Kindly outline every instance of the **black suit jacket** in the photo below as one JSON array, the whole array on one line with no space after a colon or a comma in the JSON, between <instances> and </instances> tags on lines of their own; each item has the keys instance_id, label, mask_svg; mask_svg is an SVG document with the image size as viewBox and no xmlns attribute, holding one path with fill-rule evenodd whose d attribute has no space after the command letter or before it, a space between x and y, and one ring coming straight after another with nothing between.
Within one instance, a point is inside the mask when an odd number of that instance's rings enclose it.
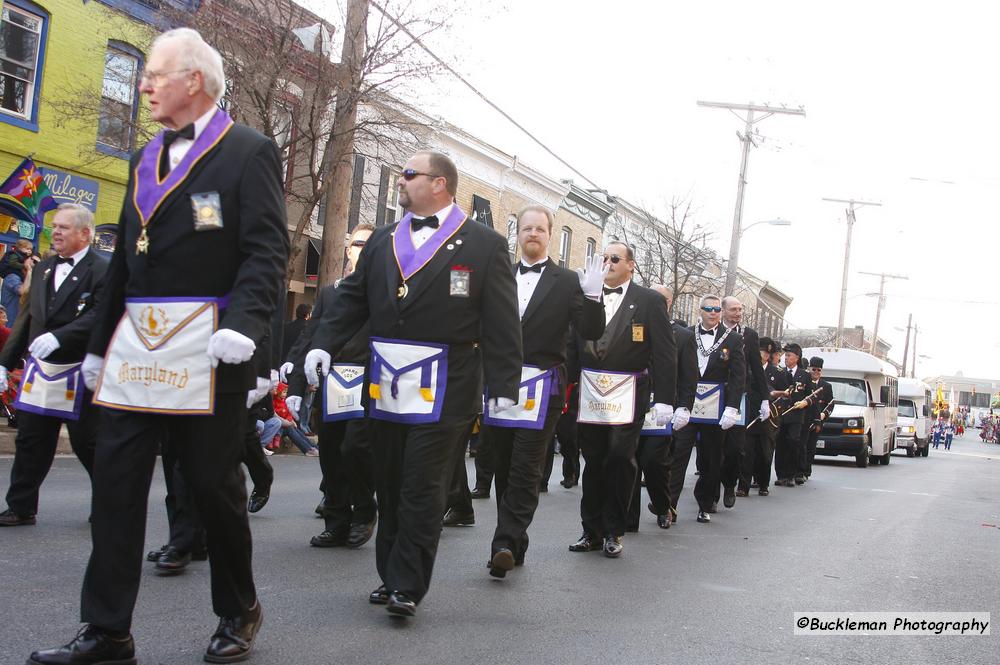
<instances>
[{"instance_id":1,"label":"black suit jacket","mask_svg":"<svg viewBox=\"0 0 1000 665\"><path fill-rule=\"evenodd\" d=\"M725 406L739 409L746 382L746 375L747 371L744 353L744 345L741 335L735 332L731 332L722 344L709 357L705 370L701 375L700 381L724 383ZM692 333L695 337L695 343L699 354L701 353L696 324L692 329ZM720 323L715 332L717 341L725 332L725 327Z\"/></svg>"},{"instance_id":2,"label":"black suit jacket","mask_svg":"<svg viewBox=\"0 0 1000 665\"><path fill-rule=\"evenodd\" d=\"M449 345L447 385L441 416L469 416L481 411L483 380L491 396L517 400L522 362L522 343L516 296L516 287L509 260L506 240L494 231L467 218L449 242L420 270L408 280L408 294L400 300L396 294L402 280L392 247L392 236L399 224L377 228L361 252L356 270L341 281L314 334L312 348L324 349L335 356L368 320L372 336ZM458 267L470 270L468 296L451 295L451 270Z\"/></svg>"},{"instance_id":3,"label":"black suit jacket","mask_svg":"<svg viewBox=\"0 0 1000 665\"><path fill-rule=\"evenodd\" d=\"M103 356L116 326L123 315L126 297L229 297L228 307L220 313L219 327L232 329L261 344L279 303L279 281L286 271L289 246L280 159L275 143L249 127L235 124L155 211L147 227L149 253L137 254L135 249L141 226L133 200L136 168L143 150L132 157L125 201L119 220L116 246L106 275L106 295L101 299L88 352ZM223 228L206 231L194 231L191 194L217 192L221 201ZM254 363L248 362L237 365L220 364L215 378L218 391L237 392L255 387Z\"/></svg>"},{"instance_id":4,"label":"black suit jacket","mask_svg":"<svg viewBox=\"0 0 1000 665\"><path fill-rule=\"evenodd\" d=\"M95 306L103 288L108 261L91 248L67 276L57 292L54 288L55 257L49 257L41 261L33 270L30 288L30 301L27 308L27 320L14 327L0 355L0 365L10 369L15 367L34 339L45 333L53 333L61 346L45 359L54 363L70 363L82 361L86 353L87 344L96 316Z\"/></svg>"},{"instance_id":5,"label":"black suit jacket","mask_svg":"<svg viewBox=\"0 0 1000 665\"><path fill-rule=\"evenodd\" d=\"M578 355L573 367L600 370L634 372L649 371L655 402L675 406L677 398L677 347L663 297L650 289L631 283L603 334L597 341L584 341L579 334L574 336L573 353ZM643 416L647 411L643 408L636 412ZM641 325L641 341L636 338ZM651 385L646 381L640 381L643 386ZM639 402L644 408L647 402Z\"/></svg>"},{"instance_id":6,"label":"black suit jacket","mask_svg":"<svg viewBox=\"0 0 1000 665\"><path fill-rule=\"evenodd\" d=\"M754 414L758 413L763 400L769 399L769 393L762 365L759 360L760 355L758 334L752 327L742 327L742 334L744 342L744 354L747 368L745 390L747 394L747 414Z\"/></svg>"},{"instance_id":7,"label":"black suit jacket","mask_svg":"<svg viewBox=\"0 0 1000 665\"><path fill-rule=\"evenodd\" d=\"M786 388L792 388L792 394L788 402L789 407L797 402L804 399L810 393L811 377L808 371L797 365L794 376L790 376L787 368L784 372L787 383ZM786 414L782 416L782 423L788 423L803 422L805 409L801 409Z\"/></svg>"},{"instance_id":8,"label":"black suit jacket","mask_svg":"<svg viewBox=\"0 0 1000 665\"><path fill-rule=\"evenodd\" d=\"M684 407L690 411L693 407L699 375L699 368L697 358L697 350L693 332L677 320L672 325L677 351L677 389L676 408Z\"/></svg>"},{"instance_id":9,"label":"black suit jacket","mask_svg":"<svg viewBox=\"0 0 1000 665\"><path fill-rule=\"evenodd\" d=\"M822 389L818 396L810 399L810 405L807 411L807 420L810 424L819 419L820 415L833 400L833 392L832 385L827 381L821 378L819 381L810 381L809 391L812 392L818 389Z\"/></svg>"}]
</instances>

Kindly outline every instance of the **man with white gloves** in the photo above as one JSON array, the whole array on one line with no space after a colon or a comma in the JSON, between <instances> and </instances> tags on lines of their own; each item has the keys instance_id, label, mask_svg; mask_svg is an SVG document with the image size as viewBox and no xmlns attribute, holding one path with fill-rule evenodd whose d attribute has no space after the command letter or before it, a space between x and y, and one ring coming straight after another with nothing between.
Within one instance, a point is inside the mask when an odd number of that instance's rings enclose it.
<instances>
[{"instance_id":1,"label":"man with white gloves","mask_svg":"<svg viewBox=\"0 0 1000 665\"><path fill-rule=\"evenodd\" d=\"M721 302L718 296L706 295L701 300L699 313L701 321L693 328L698 355L699 378L689 425L676 434L671 464L670 491L672 505L676 506L683 489L684 479L692 448L697 444L701 473L695 485L694 494L699 506L697 521L701 523L711 522L710 513L715 512L719 489L725 437L728 430L738 422L740 405L746 380L746 367L743 338L739 334L721 324Z\"/></svg>"},{"instance_id":2,"label":"man with white gloves","mask_svg":"<svg viewBox=\"0 0 1000 665\"><path fill-rule=\"evenodd\" d=\"M43 260L32 272L29 304L0 354L0 392L8 389L8 370L17 367L26 349L29 355L17 402L18 424L10 486L6 498L8 509L0 514L0 526L34 525L40 487L52 463L62 423L66 422L72 448L89 475L92 471L98 415L91 403L92 393L79 385L79 370L95 315L94 305L109 261L90 249L93 232L93 215L87 208L74 204L62 204L53 217L52 247L58 255ZM61 408L54 406L47 394L66 402ZM68 376L62 379L54 378L67 372ZM69 391L75 398L66 400Z\"/></svg>"}]
</instances>

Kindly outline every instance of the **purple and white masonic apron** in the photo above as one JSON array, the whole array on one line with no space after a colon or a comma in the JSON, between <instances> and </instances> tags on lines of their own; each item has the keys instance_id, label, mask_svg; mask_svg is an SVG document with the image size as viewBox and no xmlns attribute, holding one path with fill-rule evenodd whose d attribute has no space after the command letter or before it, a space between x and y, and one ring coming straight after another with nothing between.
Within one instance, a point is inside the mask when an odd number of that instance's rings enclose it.
<instances>
[{"instance_id":1,"label":"purple and white masonic apron","mask_svg":"<svg viewBox=\"0 0 1000 665\"><path fill-rule=\"evenodd\" d=\"M559 367L544 369L526 364L522 369L519 387L517 404L499 413L490 413L489 408L489 397L488 392L484 397L483 422L490 426L539 430L544 428L550 396L554 390L558 392L560 388L556 379Z\"/></svg>"},{"instance_id":2,"label":"purple and white masonic apron","mask_svg":"<svg viewBox=\"0 0 1000 665\"><path fill-rule=\"evenodd\" d=\"M323 397L323 422L332 422L360 418L364 417L365 413L362 403L362 393L365 375L364 365L333 363L326 378Z\"/></svg>"},{"instance_id":3,"label":"purple and white masonic apron","mask_svg":"<svg viewBox=\"0 0 1000 665\"><path fill-rule=\"evenodd\" d=\"M75 421L80 418L84 388L80 363L58 364L48 362L29 356L26 362L18 395L15 401L16 410Z\"/></svg>"},{"instance_id":4,"label":"purple and white masonic apron","mask_svg":"<svg viewBox=\"0 0 1000 665\"><path fill-rule=\"evenodd\" d=\"M661 426L656 424L655 413L653 406L655 402L655 396L651 393L650 397L649 408L645 416L640 436L668 436L672 435L672 424L669 420L665 425Z\"/></svg>"},{"instance_id":5,"label":"purple and white masonic apron","mask_svg":"<svg viewBox=\"0 0 1000 665\"><path fill-rule=\"evenodd\" d=\"M371 377L369 387L369 414L371 418L410 424L433 423L439 421L446 391L448 359L448 345L374 337L370 337L371 359Z\"/></svg>"},{"instance_id":6,"label":"purple and white masonic apron","mask_svg":"<svg viewBox=\"0 0 1000 665\"><path fill-rule=\"evenodd\" d=\"M595 370L584 368L581 372L581 379L579 383L579 406L577 422L585 424L610 425L623 425L632 423L635 415L635 404L638 373L616 372L605 370Z\"/></svg>"}]
</instances>

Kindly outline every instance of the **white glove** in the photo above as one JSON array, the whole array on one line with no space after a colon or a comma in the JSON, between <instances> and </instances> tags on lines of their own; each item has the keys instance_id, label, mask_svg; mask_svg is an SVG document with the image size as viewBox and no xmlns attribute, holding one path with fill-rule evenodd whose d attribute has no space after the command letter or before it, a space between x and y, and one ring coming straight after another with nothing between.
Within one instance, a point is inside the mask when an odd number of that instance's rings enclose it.
<instances>
[{"instance_id":1,"label":"white glove","mask_svg":"<svg viewBox=\"0 0 1000 665\"><path fill-rule=\"evenodd\" d=\"M732 407L726 407L719 422L722 430L727 430L733 426L739 419L739 413L737 409Z\"/></svg>"},{"instance_id":2,"label":"white glove","mask_svg":"<svg viewBox=\"0 0 1000 665\"><path fill-rule=\"evenodd\" d=\"M690 417L690 411L685 407L680 407L675 410L672 420L672 429L676 431L683 428L689 423Z\"/></svg>"},{"instance_id":3,"label":"white glove","mask_svg":"<svg viewBox=\"0 0 1000 665\"><path fill-rule=\"evenodd\" d=\"M768 400L763 400L761 404L759 415L761 421L766 421L770 416L770 411L769 404Z\"/></svg>"},{"instance_id":4,"label":"white glove","mask_svg":"<svg viewBox=\"0 0 1000 665\"><path fill-rule=\"evenodd\" d=\"M301 407L302 396L293 395L286 397L286 404L294 419L297 421L299 420L299 411Z\"/></svg>"},{"instance_id":5,"label":"white glove","mask_svg":"<svg viewBox=\"0 0 1000 665\"><path fill-rule=\"evenodd\" d=\"M60 347L60 343L54 334L50 332L39 336L32 342L28 349L30 354L39 360L43 360Z\"/></svg>"},{"instance_id":6,"label":"white glove","mask_svg":"<svg viewBox=\"0 0 1000 665\"><path fill-rule=\"evenodd\" d=\"M86 388L93 392L96 389L104 362L103 357L88 353L82 363L81 369Z\"/></svg>"},{"instance_id":7,"label":"white glove","mask_svg":"<svg viewBox=\"0 0 1000 665\"><path fill-rule=\"evenodd\" d=\"M514 406L515 404L514 400L503 397L498 397L489 399L489 413L494 414L494 415L510 408Z\"/></svg>"},{"instance_id":8,"label":"white glove","mask_svg":"<svg viewBox=\"0 0 1000 665\"><path fill-rule=\"evenodd\" d=\"M317 372L317 365L319 365L321 373L324 377L330 372L331 356L327 351L320 349L311 349L306 355L304 363L304 370L307 381L311 386L318 386L321 381Z\"/></svg>"},{"instance_id":9,"label":"white glove","mask_svg":"<svg viewBox=\"0 0 1000 665\"><path fill-rule=\"evenodd\" d=\"M248 391L247 404L247 408L251 407L266 396L270 391L271 383L268 378L256 377L256 387Z\"/></svg>"},{"instance_id":10,"label":"white glove","mask_svg":"<svg viewBox=\"0 0 1000 665\"><path fill-rule=\"evenodd\" d=\"M278 376L280 381L287 384L287 376L293 372L294 367L293 363L289 362L285 362L279 367L278 372Z\"/></svg>"},{"instance_id":11,"label":"white glove","mask_svg":"<svg viewBox=\"0 0 1000 665\"><path fill-rule=\"evenodd\" d=\"M654 403L653 408L657 426L663 426L670 421L674 413L673 406L660 403Z\"/></svg>"},{"instance_id":12,"label":"white glove","mask_svg":"<svg viewBox=\"0 0 1000 665\"><path fill-rule=\"evenodd\" d=\"M222 328L215 332L210 338L207 351L212 367L217 367L220 361L227 364L238 364L249 361L253 356L256 346L253 340L231 329Z\"/></svg>"},{"instance_id":13,"label":"white glove","mask_svg":"<svg viewBox=\"0 0 1000 665\"><path fill-rule=\"evenodd\" d=\"M585 270L577 269L579 281L584 294L590 297L598 297L601 295L605 277L610 267L604 265L603 255L595 254L587 264Z\"/></svg>"},{"instance_id":14,"label":"white glove","mask_svg":"<svg viewBox=\"0 0 1000 665\"><path fill-rule=\"evenodd\" d=\"M8 371L5 366L0 366L0 392L6 392L8 388Z\"/></svg>"}]
</instances>

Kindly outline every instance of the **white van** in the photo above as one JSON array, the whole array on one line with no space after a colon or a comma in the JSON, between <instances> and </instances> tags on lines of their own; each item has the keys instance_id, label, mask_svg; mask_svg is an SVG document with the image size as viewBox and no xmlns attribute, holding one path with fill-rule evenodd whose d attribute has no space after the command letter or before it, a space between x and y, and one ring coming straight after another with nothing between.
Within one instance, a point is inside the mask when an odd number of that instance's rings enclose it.
<instances>
[{"instance_id":1,"label":"white van","mask_svg":"<svg viewBox=\"0 0 1000 665\"><path fill-rule=\"evenodd\" d=\"M873 463L889 464L896 440L897 414L897 372L893 366L867 353L849 349L811 347L803 350L803 357L820 356L824 361L822 378L831 383L835 402L832 412L823 425L816 447L816 455L845 455L855 457L857 467L864 468Z\"/></svg>"},{"instance_id":2,"label":"white van","mask_svg":"<svg viewBox=\"0 0 1000 665\"><path fill-rule=\"evenodd\" d=\"M931 414L932 402L932 393L929 385L917 379L904 377L898 379L898 418L896 444L898 448L905 449L908 457L927 457L929 453L929 444L932 422Z\"/></svg>"}]
</instances>

